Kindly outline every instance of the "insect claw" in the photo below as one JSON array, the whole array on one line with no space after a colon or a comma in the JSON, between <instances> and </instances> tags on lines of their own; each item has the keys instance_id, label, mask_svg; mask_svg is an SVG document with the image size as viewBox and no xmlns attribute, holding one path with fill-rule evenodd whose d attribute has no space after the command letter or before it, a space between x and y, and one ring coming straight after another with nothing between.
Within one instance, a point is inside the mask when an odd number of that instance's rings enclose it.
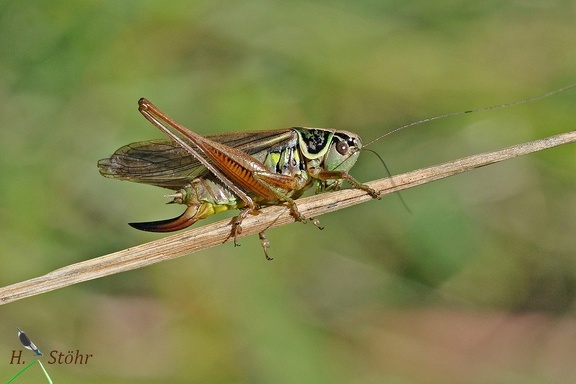
<instances>
[{"instance_id":1,"label":"insect claw","mask_svg":"<svg viewBox=\"0 0 576 384\"><path fill-rule=\"evenodd\" d=\"M241 245L241 244L238 243L237 236L241 234L242 232L242 227L239 223L235 223L233 226L232 233L234 237L234 246L237 247Z\"/></svg>"},{"instance_id":2,"label":"insect claw","mask_svg":"<svg viewBox=\"0 0 576 384\"><path fill-rule=\"evenodd\" d=\"M377 199L381 199L380 193L377 191L371 188L367 191L369 193L372 198Z\"/></svg>"},{"instance_id":3,"label":"insect claw","mask_svg":"<svg viewBox=\"0 0 576 384\"><path fill-rule=\"evenodd\" d=\"M296 204L292 201L293 202L289 202L289 206L291 211L292 216L295 218L295 221L306 223L307 221L305 217L301 214L297 208Z\"/></svg>"},{"instance_id":4,"label":"insect claw","mask_svg":"<svg viewBox=\"0 0 576 384\"><path fill-rule=\"evenodd\" d=\"M260 242L261 240L261 245L263 249L266 259L270 261L274 259L272 258L268 255L267 250L270 246L270 243L266 236L264 232L260 232L259 234Z\"/></svg>"},{"instance_id":5,"label":"insect claw","mask_svg":"<svg viewBox=\"0 0 576 384\"><path fill-rule=\"evenodd\" d=\"M363 184L357 184L356 187L363 190L369 194L372 198L377 199L381 199L380 192L379 192L374 189Z\"/></svg>"},{"instance_id":6,"label":"insect claw","mask_svg":"<svg viewBox=\"0 0 576 384\"><path fill-rule=\"evenodd\" d=\"M242 220L242 216L241 218L240 215L233 218L231 224L232 228L230 234L227 238L226 240L233 236L234 240L233 240L235 248L241 245L240 243L239 245L237 238L242 232L242 228L241 224Z\"/></svg>"},{"instance_id":7,"label":"insect claw","mask_svg":"<svg viewBox=\"0 0 576 384\"><path fill-rule=\"evenodd\" d=\"M314 217L310 217L311 222L319 229L322 230L324 229L324 226L321 225L319 220L318 219Z\"/></svg>"}]
</instances>

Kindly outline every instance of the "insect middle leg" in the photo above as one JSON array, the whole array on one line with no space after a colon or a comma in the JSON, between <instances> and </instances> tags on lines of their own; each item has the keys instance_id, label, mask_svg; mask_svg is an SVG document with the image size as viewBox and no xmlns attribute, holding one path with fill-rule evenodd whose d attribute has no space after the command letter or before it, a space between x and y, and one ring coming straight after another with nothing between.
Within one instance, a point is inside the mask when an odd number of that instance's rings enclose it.
<instances>
[{"instance_id":1,"label":"insect middle leg","mask_svg":"<svg viewBox=\"0 0 576 384\"><path fill-rule=\"evenodd\" d=\"M294 199L300 196L310 184L307 177L303 177L300 175L291 176L266 172L255 172L251 175L256 181L264 186L272 192L279 201L288 203L292 216L296 219L294 220L305 223L306 219L299 211ZM313 220L314 224L316 225L316 220Z\"/></svg>"}]
</instances>

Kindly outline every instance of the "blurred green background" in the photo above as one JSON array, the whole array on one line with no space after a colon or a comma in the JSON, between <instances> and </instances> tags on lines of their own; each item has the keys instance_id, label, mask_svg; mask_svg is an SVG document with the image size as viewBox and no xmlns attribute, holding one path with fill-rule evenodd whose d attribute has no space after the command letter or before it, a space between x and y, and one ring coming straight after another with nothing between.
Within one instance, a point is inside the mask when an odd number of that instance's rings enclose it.
<instances>
[{"instance_id":1,"label":"blurred green background","mask_svg":"<svg viewBox=\"0 0 576 384\"><path fill-rule=\"evenodd\" d=\"M4 286L164 236L136 231L125 223L178 216L183 207L165 206L162 189L101 178L95 163L129 142L163 137L137 113L137 99L147 97L175 119L200 134L301 125L356 131L367 141L404 124L435 115L524 99L576 81L576 8L574 2L558 0L492 1L170 1L0 1L0 285ZM244 238L239 249L228 244L162 264L77 285L0 307L0 381L7 380L23 366L9 365L13 349L20 349L15 330L19 325L44 352L77 350L95 355L87 365L45 365L55 382L128 383L567 383L575 382L576 286L576 157L573 146L565 146L481 169L403 192L413 213L409 215L394 195L322 217L324 232L300 223L269 231L273 262L265 262L257 237ZM446 119L404 130L374 144L394 174L574 129L576 90L553 97L515 107ZM351 173L363 182L386 175L375 156L365 153ZM41 382L41 371L34 367L19 382Z\"/></svg>"}]
</instances>

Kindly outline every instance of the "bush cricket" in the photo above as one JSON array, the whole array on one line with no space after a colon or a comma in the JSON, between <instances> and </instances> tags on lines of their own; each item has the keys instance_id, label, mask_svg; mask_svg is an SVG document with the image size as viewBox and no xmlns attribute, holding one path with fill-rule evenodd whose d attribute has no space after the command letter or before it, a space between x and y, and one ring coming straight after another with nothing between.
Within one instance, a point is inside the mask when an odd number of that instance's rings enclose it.
<instances>
[{"instance_id":1,"label":"bush cricket","mask_svg":"<svg viewBox=\"0 0 576 384\"><path fill-rule=\"evenodd\" d=\"M296 220L304 222L305 218L300 214L294 201L313 185L317 192L339 189L344 179L377 199L378 194L349 175L348 171L355 163L362 147L361 139L354 133L329 129L297 127L266 131L251 131L202 136L178 124L146 99L139 99L139 111L144 117L168 136L170 140L155 140L133 143L120 148L111 157L98 161L98 167L103 176L158 186L174 190L172 202L188 205L186 211L176 218L154 222L130 223L136 229L155 232L169 232L186 228L199 220L220 212L238 208L242 211L232 221L231 235L238 246L237 235L241 233L241 223L248 214L256 214L259 208L284 202L288 205ZM269 243L262 231L259 235L266 256ZM312 219L315 224L319 225L317 220Z\"/></svg>"},{"instance_id":2,"label":"bush cricket","mask_svg":"<svg viewBox=\"0 0 576 384\"><path fill-rule=\"evenodd\" d=\"M113 155L98 162L100 173L106 177L153 185L173 190L171 203L183 204L187 207L183 214L171 219L148 222L130 223L131 227L150 232L169 232L183 229L208 216L233 209L239 209L240 213L233 218L230 236L234 237L234 244L238 246L237 237L242 231L241 223L248 214L256 214L261 207L285 203L297 221L306 222L294 202L307 190L314 186L317 193L340 189L344 180L378 199L378 193L355 179L348 173L355 164L362 149L386 136L414 125L463 114L497 109L541 99L576 87L574 84L541 95L506 104L446 114L421 120L402 126L376 138L364 146L358 135L348 131L320 128L295 127L273 130L237 132L203 136L184 127L159 110L154 104L143 98L139 100L139 111L145 118L170 138L137 142L119 148ZM269 243L263 231L259 235L266 258L271 259L268 254ZM310 218L315 225L321 228L317 219Z\"/></svg>"}]
</instances>

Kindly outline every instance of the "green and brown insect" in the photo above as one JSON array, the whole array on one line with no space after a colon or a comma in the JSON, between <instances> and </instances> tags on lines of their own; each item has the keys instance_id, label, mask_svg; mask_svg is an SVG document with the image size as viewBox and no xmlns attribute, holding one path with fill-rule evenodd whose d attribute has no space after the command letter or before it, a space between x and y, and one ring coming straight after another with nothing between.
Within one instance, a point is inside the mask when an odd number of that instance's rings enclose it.
<instances>
[{"instance_id":1,"label":"green and brown insect","mask_svg":"<svg viewBox=\"0 0 576 384\"><path fill-rule=\"evenodd\" d=\"M379 193L355 179L348 173L356 162L363 145L360 137L352 132L321 128L295 127L277 130L240 132L203 136L184 127L166 115L146 99L139 99L139 110L142 115L171 139L153 140L133 143L120 148L111 156L98 162L100 173L106 177L148 184L173 190L172 202L187 205L183 215L171 219L151 222L129 223L136 229L155 232L169 232L183 229L211 215L233 209L242 211L232 221L231 235L237 246L237 235L241 233L241 223L248 214L254 214L262 207L286 203L297 221L305 221L294 202L308 189L315 186L316 193L339 189L345 181L377 198ZM372 140L365 147L386 136L411 126L444 118L473 112L497 109L541 99L576 87L574 84L538 96L506 104L452 113L425 119L402 126ZM266 257L269 243L262 231L260 237ZM314 224L319 226L318 221L313 219Z\"/></svg>"},{"instance_id":2,"label":"green and brown insect","mask_svg":"<svg viewBox=\"0 0 576 384\"><path fill-rule=\"evenodd\" d=\"M308 189L315 186L317 193L339 189L345 180L355 187L364 190L374 198L378 197L377 192L356 180L347 172L354 166L363 145L359 136L351 132L320 128L295 127L268 131L251 131L202 136L182 126L167 116L146 99L139 99L139 110L142 115L171 138L170 139L145 141L130 144L120 148L111 156L98 162L99 171L103 176L158 186L173 190L174 194L168 195L173 201L188 206L183 214L176 218L152 222L130 223L136 229L155 232L169 232L183 229L208 216L235 208L242 211L233 220L231 235L237 245L236 237L241 231L241 223L248 214L255 213L262 207L283 203L287 204L296 220L305 221L294 201ZM266 257L269 244L262 231L260 237Z\"/></svg>"}]
</instances>

